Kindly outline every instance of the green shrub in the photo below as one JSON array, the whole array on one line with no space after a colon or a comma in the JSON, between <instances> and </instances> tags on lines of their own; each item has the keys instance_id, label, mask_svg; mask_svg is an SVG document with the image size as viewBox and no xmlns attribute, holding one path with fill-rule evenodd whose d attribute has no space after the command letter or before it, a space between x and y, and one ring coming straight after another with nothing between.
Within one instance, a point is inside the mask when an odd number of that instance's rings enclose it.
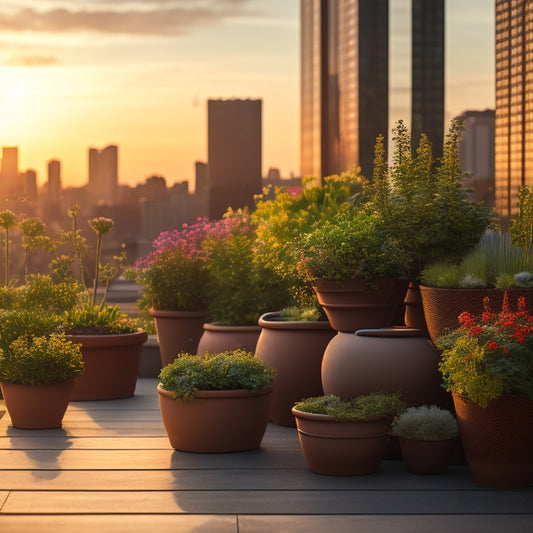
<instances>
[{"instance_id":1,"label":"green shrub","mask_svg":"<svg viewBox=\"0 0 533 533\"><path fill-rule=\"evenodd\" d=\"M268 366L260 359L254 357L252 353L239 349L216 354L195 355L181 352L174 361L163 368L160 373L159 379L164 390L173 392L174 399L191 398L196 390L229 390L244 389L256 391L268 389L272 385L276 370Z\"/></svg>"},{"instance_id":2,"label":"green shrub","mask_svg":"<svg viewBox=\"0 0 533 533\"><path fill-rule=\"evenodd\" d=\"M59 324L59 316L45 313L38 310L21 309L16 311L12 310L0 311L0 349L7 351L12 342L16 339L23 336L46 336L56 332Z\"/></svg>"},{"instance_id":3,"label":"green shrub","mask_svg":"<svg viewBox=\"0 0 533 533\"><path fill-rule=\"evenodd\" d=\"M86 304L82 307L76 308L66 312L61 317L62 329L65 333L75 335L85 335L94 334L99 335L111 334L132 333L137 330L137 323L135 319L130 319L127 314L121 312L118 306L106 306Z\"/></svg>"}]
</instances>

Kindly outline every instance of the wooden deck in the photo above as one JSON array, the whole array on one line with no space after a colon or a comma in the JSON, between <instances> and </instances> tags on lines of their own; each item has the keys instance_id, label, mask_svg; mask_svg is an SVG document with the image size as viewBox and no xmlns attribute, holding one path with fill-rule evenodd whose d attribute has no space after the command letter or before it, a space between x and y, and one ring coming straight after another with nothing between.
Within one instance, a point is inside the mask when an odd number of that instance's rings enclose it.
<instances>
[{"instance_id":1,"label":"wooden deck","mask_svg":"<svg viewBox=\"0 0 533 533\"><path fill-rule=\"evenodd\" d=\"M136 395L130 399L101 402L74 402L68 410L61 430L20 430L12 428L7 412L0 420L0 529L1 533L22 532L139 532L159 530L174 532L242 533L283 532L430 532L533 532L533 489L506 491L483 489L473 482L465 465L453 466L447 474L436 476L418 476L404 472L402 461L384 461L380 472L367 476L342 478L316 475L308 471L300 450L296 430L270 424L260 450L230 454L194 454L175 451L170 447L160 417L155 378L139 378Z\"/></svg>"}]
</instances>

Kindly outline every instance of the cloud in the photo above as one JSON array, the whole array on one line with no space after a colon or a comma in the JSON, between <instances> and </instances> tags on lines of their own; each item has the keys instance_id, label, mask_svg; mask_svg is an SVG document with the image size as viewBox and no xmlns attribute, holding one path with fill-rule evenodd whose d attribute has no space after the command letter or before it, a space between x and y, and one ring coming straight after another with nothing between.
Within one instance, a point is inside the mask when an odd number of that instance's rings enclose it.
<instances>
[{"instance_id":1,"label":"cloud","mask_svg":"<svg viewBox=\"0 0 533 533\"><path fill-rule=\"evenodd\" d=\"M25 56L14 56L8 59L4 64L11 66L46 66L55 64L60 63L58 59L52 56L32 55L27 55Z\"/></svg>"},{"instance_id":2,"label":"cloud","mask_svg":"<svg viewBox=\"0 0 533 533\"><path fill-rule=\"evenodd\" d=\"M72 1L68 7L41 9L30 7L9 10L0 8L0 31L19 32L39 32L62 33L86 31L102 33L148 35L183 35L195 28L217 24L230 17L249 15L250 13L246 8L250 0L216 0L184 1L159 0L151 2L116 2L111 6L106 2L97 2L96 6L102 3L102 7L94 7L95 3L73 10Z\"/></svg>"}]
</instances>

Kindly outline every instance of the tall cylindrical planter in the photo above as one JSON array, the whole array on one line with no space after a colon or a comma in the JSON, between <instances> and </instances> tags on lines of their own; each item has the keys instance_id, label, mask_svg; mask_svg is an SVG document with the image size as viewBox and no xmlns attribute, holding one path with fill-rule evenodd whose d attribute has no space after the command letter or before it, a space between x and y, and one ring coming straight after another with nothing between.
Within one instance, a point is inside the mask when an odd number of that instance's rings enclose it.
<instances>
[{"instance_id":1,"label":"tall cylindrical planter","mask_svg":"<svg viewBox=\"0 0 533 533\"><path fill-rule=\"evenodd\" d=\"M391 393L400 391L403 399L409 406L434 405L448 409L452 406L451 395L441 387L441 376L438 371L439 355L436 349L420 330L403 327L365 330L360 330L355 333L339 332L328 345L324 354L321 371L324 393L337 395L343 398L349 398L381 391Z\"/></svg>"},{"instance_id":2,"label":"tall cylindrical planter","mask_svg":"<svg viewBox=\"0 0 533 533\"><path fill-rule=\"evenodd\" d=\"M461 437L468 465L474 481L479 485L494 488L509 489L530 487L533 483L533 399L525 394L505 394L490 402L484 409L468 399L455 394L453 398Z\"/></svg>"},{"instance_id":3,"label":"tall cylindrical planter","mask_svg":"<svg viewBox=\"0 0 533 533\"><path fill-rule=\"evenodd\" d=\"M409 281L405 280L383 278L377 280L372 284L363 279L357 279L345 281L334 281L318 280L313 287L317 295L318 301L323 308L334 330L354 333L358 329L387 327L395 325L399 309L403 308Z\"/></svg>"},{"instance_id":4,"label":"tall cylindrical planter","mask_svg":"<svg viewBox=\"0 0 533 533\"><path fill-rule=\"evenodd\" d=\"M186 311L172 311L151 309L149 313L153 316L159 344L162 366L165 366L173 361L180 352L196 354L199 341L203 333L203 325L209 316L207 311L192 312Z\"/></svg>"},{"instance_id":5,"label":"tall cylindrical planter","mask_svg":"<svg viewBox=\"0 0 533 533\"><path fill-rule=\"evenodd\" d=\"M250 352L255 353L257 341L261 332L261 328L255 325L245 326L238 326L222 325L211 323L205 323L203 326L203 332L198 344L196 354L202 354L206 352L215 353L219 353L237 349L241 349Z\"/></svg>"},{"instance_id":6,"label":"tall cylindrical planter","mask_svg":"<svg viewBox=\"0 0 533 533\"><path fill-rule=\"evenodd\" d=\"M410 281L404 301L405 306L404 321L405 325L408 327L420 330L425 336L429 336L427 325L425 318L421 294L419 285Z\"/></svg>"},{"instance_id":7,"label":"tall cylindrical planter","mask_svg":"<svg viewBox=\"0 0 533 533\"><path fill-rule=\"evenodd\" d=\"M140 330L132 333L104 335L67 335L68 339L81 345L81 349L86 371L75 379L74 386L71 399L76 401L87 400L107 400L131 397L134 393L139 372L143 346L147 339L147 335L145 331Z\"/></svg>"},{"instance_id":8,"label":"tall cylindrical planter","mask_svg":"<svg viewBox=\"0 0 533 533\"><path fill-rule=\"evenodd\" d=\"M74 381L39 385L27 385L8 383L0 383L7 410L14 427L24 429L44 429L61 427L63 418L71 398Z\"/></svg>"},{"instance_id":9,"label":"tall cylindrical planter","mask_svg":"<svg viewBox=\"0 0 533 533\"><path fill-rule=\"evenodd\" d=\"M256 356L278 371L274 381L274 389L270 416L270 420L278 425L295 427L296 423L291 411L294 404L302 399L322 395L321 370L322 359L326 346L336 333L331 327L328 321L288 321L281 319L281 312L271 312L263 315L259 318L259 325L261 329L256 349Z\"/></svg>"}]
</instances>

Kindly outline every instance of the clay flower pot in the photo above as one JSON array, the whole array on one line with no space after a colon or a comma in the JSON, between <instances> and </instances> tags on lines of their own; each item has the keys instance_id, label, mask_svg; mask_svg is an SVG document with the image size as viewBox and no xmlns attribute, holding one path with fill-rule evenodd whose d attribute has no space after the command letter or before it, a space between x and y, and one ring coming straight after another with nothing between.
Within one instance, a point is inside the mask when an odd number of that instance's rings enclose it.
<instances>
[{"instance_id":1,"label":"clay flower pot","mask_svg":"<svg viewBox=\"0 0 533 533\"><path fill-rule=\"evenodd\" d=\"M74 381L39 385L26 385L11 383L0 383L7 410L14 427L24 429L44 429L61 427L63 418L71 398Z\"/></svg>"},{"instance_id":2,"label":"clay flower pot","mask_svg":"<svg viewBox=\"0 0 533 533\"><path fill-rule=\"evenodd\" d=\"M174 399L172 392L163 389L160 383L157 388L162 418L171 445L174 449L187 452L220 453L253 450L259 447L267 427L272 396L272 388L264 391L234 390L206 391L196 391L191 399Z\"/></svg>"},{"instance_id":3,"label":"clay flower pot","mask_svg":"<svg viewBox=\"0 0 533 533\"><path fill-rule=\"evenodd\" d=\"M445 472L448 468L457 445L457 440L453 439L437 441L427 441L411 439L407 439L400 437L399 439L402 456L406 470L412 473L419 474L439 474Z\"/></svg>"},{"instance_id":4,"label":"clay flower pot","mask_svg":"<svg viewBox=\"0 0 533 533\"><path fill-rule=\"evenodd\" d=\"M299 438L303 453L309 469L314 472L320 474L341 476L362 475L376 472L379 468L387 446L391 420L384 416L370 416L362 420L350 421L338 421L331 416L319 414L303 412L293 408L292 412L296 419Z\"/></svg>"},{"instance_id":5,"label":"clay flower pot","mask_svg":"<svg viewBox=\"0 0 533 533\"><path fill-rule=\"evenodd\" d=\"M222 325L213 323L205 323L203 326L203 333L199 341L197 350L189 353L203 354L204 352L217 353L238 349L242 349L248 352L255 353L257 342L262 329L257 325L241 326Z\"/></svg>"}]
</instances>

